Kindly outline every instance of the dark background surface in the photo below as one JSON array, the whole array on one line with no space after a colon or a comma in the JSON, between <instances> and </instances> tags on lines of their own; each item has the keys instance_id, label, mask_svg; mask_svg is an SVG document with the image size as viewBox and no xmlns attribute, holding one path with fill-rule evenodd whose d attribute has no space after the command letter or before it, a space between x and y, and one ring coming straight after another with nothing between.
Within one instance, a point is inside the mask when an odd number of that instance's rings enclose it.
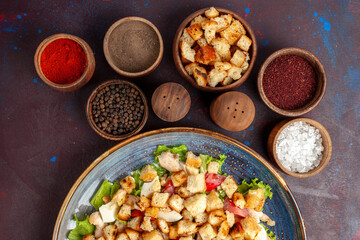
<instances>
[{"instance_id":1,"label":"dark background surface","mask_svg":"<svg viewBox=\"0 0 360 240\"><path fill-rule=\"evenodd\" d=\"M302 47L314 53L323 63L328 75L328 86L324 98L314 110L304 116L317 120L327 128L333 141L333 154L329 164L319 175L306 179L298 179L282 174L293 192L305 220L308 238L312 240L327 239L360 239L360 194L359 131L360 127L359 70L360 40L359 33L360 1L229 1L72 1L0 1L0 128L0 225L1 239L50 239L55 221L62 202L74 182L92 161L117 142L106 140L97 135L90 127L85 117L85 103L92 90L103 81L117 78L124 79L111 69L105 59L102 48L102 40L109 26L122 17L133 15L145 17L156 25L162 34L165 48L163 60L157 69L147 77L131 80L144 90L149 101L156 87L165 82L172 81L180 83L189 91L192 101L190 112L183 120L170 124L157 118L151 110L148 121L142 132L171 126L189 126L213 130L230 136L246 144L267 158L266 145L267 137L274 125L285 118L272 112L262 103L257 91L256 82L257 73L262 62L274 51L284 47ZM218 127L209 119L208 108L212 99L218 95L197 91L178 75L173 62L171 48L173 38L179 24L193 11L213 5L233 10L246 19L255 32L259 49L256 64L249 79L236 90L246 93L254 102L256 109L255 120L249 128L240 132L229 132ZM37 76L33 63L33 57L37 46L47 36L61 32L77 35L89 43L95 53L96 65L94 76L86 86L79 90L69 93L58 92L45 85Z\"/></svg>"}]
</instances>

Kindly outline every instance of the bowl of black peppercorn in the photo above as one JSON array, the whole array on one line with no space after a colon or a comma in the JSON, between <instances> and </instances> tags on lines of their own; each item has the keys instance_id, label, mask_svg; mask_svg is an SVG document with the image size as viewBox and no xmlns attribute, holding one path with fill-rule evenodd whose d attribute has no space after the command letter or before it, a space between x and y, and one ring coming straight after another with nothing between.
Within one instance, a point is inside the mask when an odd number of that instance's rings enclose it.
<instances>
[{"instance_id":1,"label":"bowl of black peppercorn","mask_svg":"<svg viewBox=\"0 0 360 240\"><path fill-rule=\"evenodd\" d=\"M133 83L123 80L110 80L99 85L91 94L87 102L86 112L87 118L94 131L104 138L117 141L131 137L140 131L146 123L148 116L148 107L146 98L143 92Z\"/></svg>"}]
</instances>

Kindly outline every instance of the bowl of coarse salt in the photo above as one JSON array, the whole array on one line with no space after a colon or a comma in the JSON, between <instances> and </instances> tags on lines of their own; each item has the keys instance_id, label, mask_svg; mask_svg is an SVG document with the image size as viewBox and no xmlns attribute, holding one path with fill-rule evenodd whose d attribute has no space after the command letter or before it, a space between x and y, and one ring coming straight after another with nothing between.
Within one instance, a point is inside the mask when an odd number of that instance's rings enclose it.
<instances>
[{"instance_id":1,"label":"bowl of coarse salt","mask_svg":"<svg viewBox=\"0 0 360 240\"><path fill-rule=\"evenodd\" d=\"M295 177L304 178L313 176L323 170L328 163L330 159L332 151L332 144L330 136L326 129L321 124L314 120L306 118L297 118L290 120L285 120L276 125L271 132L269 136L267 146L269 155L277 164L281 170L287 174Z\"/></svg>"}]
</instances>

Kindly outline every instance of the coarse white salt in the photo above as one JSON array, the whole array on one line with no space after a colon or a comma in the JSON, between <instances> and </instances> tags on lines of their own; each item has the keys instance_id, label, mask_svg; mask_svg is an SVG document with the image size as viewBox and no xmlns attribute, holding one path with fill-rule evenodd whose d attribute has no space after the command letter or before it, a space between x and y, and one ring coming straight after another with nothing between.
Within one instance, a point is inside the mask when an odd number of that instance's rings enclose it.
<instances>
[{"instance_id":1,"label":"coarse white salt","mask_svg":"<svg viewBox=\"0 0 360 240\"><path fill-rule=\"evenodd\" d=\"M313 169L318 166L323 157L322 153L324 149L322 144L322 140L321 135L318 129L303 121L299 121L291 124L282 130L276 142L276 153L282 165L288 170L294 172L304 173L309 171Z\"/></svg>"}]
</instances>

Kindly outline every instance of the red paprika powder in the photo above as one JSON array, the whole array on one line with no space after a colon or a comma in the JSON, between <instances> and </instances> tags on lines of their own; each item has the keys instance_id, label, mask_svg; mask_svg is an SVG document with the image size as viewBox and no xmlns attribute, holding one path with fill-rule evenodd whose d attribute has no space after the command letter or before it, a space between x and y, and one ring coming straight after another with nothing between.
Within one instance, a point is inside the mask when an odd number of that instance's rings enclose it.
<instances>
[{"instance_id":1,"label":"red paprika powder","mask_svg":"<svg viewBox=\"0 0 360 240\"><path fill-rule=\"evenodd\" d=\"M44 75L51 81L58 84L68 84L72 83L80 78L84 72L87 64L86 54L83 48L76 42L70 39L62 38L63 39L58 39L48 44L42 53L41 57L40 62L41 69Z\"/></svg>"},{"instance_id":2,"label":"red paprika powder","mask_svg":"<svg viewBox=\"0 0 360 240\"><path fill-rule=\"evenodd\" d=\"M263 77L263 86L264 92L269 101L279 108L287 110L293 110L304 106L313 99L317 87L316 74L313 68L309 62L301 57L294 55L284 55L276 58L266 67Z\"/></svg>"}]
</instances>

